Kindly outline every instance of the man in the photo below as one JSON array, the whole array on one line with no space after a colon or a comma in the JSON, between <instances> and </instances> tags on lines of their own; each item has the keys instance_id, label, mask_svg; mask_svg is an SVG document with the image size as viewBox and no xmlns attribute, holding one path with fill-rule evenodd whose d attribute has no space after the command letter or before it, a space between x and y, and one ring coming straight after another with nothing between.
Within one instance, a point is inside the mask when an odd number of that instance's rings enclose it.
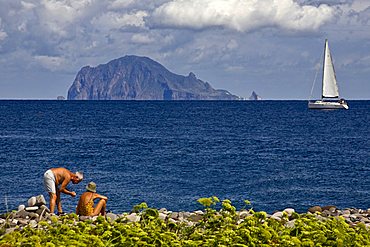
<instances>
[{"instance_id":1,"label":"man","mask_svg":"<svg viewBox=\"0 0 370 247\"><path fill-rule=\"evenodd\" d=\"M76 192L67 190L67 186L71 180L73 184L77 184L82 181L83 177L83 173L79 172L73 173L65 168L59 167L61 168L52 168L48 170L44 173L44 186L48 193L50 197L50 213L54 214L55 205L57 204L58 215L63 213L62 209L60 193L68 194L75 198Z\"/></svg>"},{"instance_id":2,"label":"man","mask_svg":"<svg viewBox=\"0 0 370 247\"><path fill-rule=\"evenodd\" d=\"M104 216L106 213L106 205L108 198L105 196L100 195L96 193L96 185L94 182L90 182L87 186L86 189L87 191L82 194L79 200L78 205L76 210L76 214L82 216L96 216L100 215ZM94 200L96 199L100 199L96 206L95 208L94 206Z\"/></svg>"}]
</instances>

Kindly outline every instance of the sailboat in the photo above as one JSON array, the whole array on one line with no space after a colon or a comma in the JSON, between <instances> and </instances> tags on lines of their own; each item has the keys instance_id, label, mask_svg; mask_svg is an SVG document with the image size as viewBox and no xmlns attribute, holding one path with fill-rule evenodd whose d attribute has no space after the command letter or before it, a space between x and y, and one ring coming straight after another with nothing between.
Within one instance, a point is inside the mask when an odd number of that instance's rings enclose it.
<instances>
[{"instance_id":1,"label":"sailboat","mask_svg":"<svg viewBox=\"0 0 370 247\"><path fill-rule=\"evenodd\" d=\"M336 78L334 67L331 55L328 44L328 40L326 38L325 42L324 55L323 63L322 86L322 93L321 100L309 101L308 106L309 109L349 109L347 102L343 99L339 99L339 91Z\"/></svg>"}]
</instances>

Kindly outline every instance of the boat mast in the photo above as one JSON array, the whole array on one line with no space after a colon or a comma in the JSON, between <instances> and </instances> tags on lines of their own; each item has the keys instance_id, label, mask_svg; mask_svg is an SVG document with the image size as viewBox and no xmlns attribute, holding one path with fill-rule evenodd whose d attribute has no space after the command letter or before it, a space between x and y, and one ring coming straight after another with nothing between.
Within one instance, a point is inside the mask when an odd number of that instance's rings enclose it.
<instances>
[{"instance_id":1,"label":"boat mast","mask_svg":"<svg viewBox=\"0 0 370 247\"><path fill-rule=\"evenodd\" d=\"M324 76L325 70L326 58L327 44L328 40L326 39L325 38L324 51L323 65L322 68L322 94L321 98L323 101L324 97Z\"/></svg>"}]
</instances>

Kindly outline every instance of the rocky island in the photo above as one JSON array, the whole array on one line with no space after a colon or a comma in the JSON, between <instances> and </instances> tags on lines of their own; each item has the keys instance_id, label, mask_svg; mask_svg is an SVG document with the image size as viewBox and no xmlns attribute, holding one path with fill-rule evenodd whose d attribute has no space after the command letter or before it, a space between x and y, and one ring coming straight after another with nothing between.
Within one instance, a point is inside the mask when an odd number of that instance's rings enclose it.
<instances>
[{"instance_id":1,"label":"rocky island","mask_svg":"<svg viewBox=\"0 0 370 247\"><path fill-rule=\"evenodd\" d=\"M106 64L102 64L96 67L85 66L78 73L73 83L69 89L67 99L70 100L240 100L241 98L225 90L215 89L208 83L197 78L194 73L190 72L188 76L184 76L175 74L166 69L163 65L147 57L142 57L130 55L119 58L111 61Z\"/></svg>"}]
</instances>

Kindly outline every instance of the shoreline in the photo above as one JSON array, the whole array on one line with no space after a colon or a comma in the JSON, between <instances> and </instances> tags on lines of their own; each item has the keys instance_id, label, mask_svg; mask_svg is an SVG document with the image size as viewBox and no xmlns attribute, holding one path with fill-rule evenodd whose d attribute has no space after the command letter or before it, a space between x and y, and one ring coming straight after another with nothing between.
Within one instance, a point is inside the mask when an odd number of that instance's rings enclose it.
<instances>
[{"instance_id":1,"label":"shoreline","mask_svg":"<svg viewBox=\"0 0 370 247\"><path fill-rule=\"evenodd\" d=\"M281 211L275 211L271 214L261 211L253 211L253 209L246 209L238 211L234 209L235 215L238 219L238 224L242 223L245 218L252 217L256 215L263 214L265 219L272 219L285 222L285 226L294 226L294 221L301 216L312 216L321 221L334 218L338 219L342 217L349 226L354 227L362 222L368 230L370 227L370 209L347 208L343 209L339 209L334 206L327 206L323 207L317 206L313 206L304 213L297 213L294 208L286 208ZM84 221L95 222L100 216L79 216L74 213L67 213L60 215L50 214L46 205L27 207L20 206L19 210L14 210L7 213L0 214L0 229L6 230L0 234L0 236L18 230L22 230L26 227L38 228L40 222L46 222L50 224L53 222L62 222L66 218L72 218L77 222L86 222ZM158 209L154 208L148 208L145 203L141 203L136 211L125 212L121 214L116 214L108 211L103 218L109 222L115 221L129 223L135 223L140 222L145 214L149 212L152 216L161 220L166 223L184 224L190 227L202 221L209 210L213 210L216 215L221 216L224 209L217 210L207 207L203 210L187 211L172 211L165 208Z\"/></svg>"},{"instance_id":2,"label":"shoreline","mask_svg":"<svg viewBox=\"0 0 370 247\"><path fill-rule=\"evenodd\" d=\"M79 216L73 213L59 216L49 214L45 204L39 207L27 208L0 215L0 246L58 246L218 246L341 246L370 246L370 209L365 210L353 208L340 210L333 206L324 207L314 206L305 213L297 213L293 208L289 208L269 214L262 211L256 212L251 209L236 210L229 200L223 200L221 209L217 210L213 207L219 202L217 198L202 198L197 201L204 206L203 210L184 212L173 212L164 208L158 209L150 208L144 203L134 206L133 211L120 214L108 213L104 216ZM36 213L37 209L41 214Z\"/></svg>"}]
</instances>

